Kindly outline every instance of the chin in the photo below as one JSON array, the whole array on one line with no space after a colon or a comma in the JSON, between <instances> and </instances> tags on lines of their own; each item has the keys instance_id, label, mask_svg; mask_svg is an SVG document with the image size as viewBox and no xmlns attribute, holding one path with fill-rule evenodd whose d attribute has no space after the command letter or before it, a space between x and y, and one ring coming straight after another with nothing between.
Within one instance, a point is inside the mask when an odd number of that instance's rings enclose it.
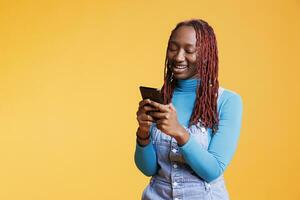
<instances>
[{"instance_id":1,"label":"chin","mask_svg":"<svg viewBox=\"0 0 300 200\"><path fill-rule=\"evenodd\" d=\"M185 74L177 74L175 75L174 73L174 78L177 79L183 80L188 79L189 79L189 76Z\"/></svg>"}]
</instances>

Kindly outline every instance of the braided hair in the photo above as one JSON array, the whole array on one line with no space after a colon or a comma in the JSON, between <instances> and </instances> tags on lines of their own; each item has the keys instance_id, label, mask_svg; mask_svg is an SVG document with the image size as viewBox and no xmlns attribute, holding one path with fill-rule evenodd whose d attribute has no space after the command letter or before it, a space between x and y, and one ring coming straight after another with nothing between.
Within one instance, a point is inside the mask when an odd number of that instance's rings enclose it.
<instances>
[{"instance_id":1,"label":"braided hair","mask_svg":"<svg viewBox=\"0 0 300 200\"><path fill-rule=\"evenodd\" d=\"M192 26L196 33L196 46L197 52L196 60L197 74L201 80L201 84L197 86L196 98L192 115L189 121L189 128L192 124L197 125L198 121L202 124L201 125L207 128L212 128L212 133L215 133L218 129L218 123L219 123L217 107L217 102L219 85L218 76L218 56L217 43L215 35L212 27L208 23L201 19L190 19L192 20L183 21L177 24L175 28L173 29L169 38L169 41L176 30L182 26ZM162 95L164 100L164 104L167 104L171 102L172 97L175 86L176 80L173 80L173 74L171 70L171 65L166 55L165 61L164 76L164 83L161 89Z\"/></svg>"}]
</instances>

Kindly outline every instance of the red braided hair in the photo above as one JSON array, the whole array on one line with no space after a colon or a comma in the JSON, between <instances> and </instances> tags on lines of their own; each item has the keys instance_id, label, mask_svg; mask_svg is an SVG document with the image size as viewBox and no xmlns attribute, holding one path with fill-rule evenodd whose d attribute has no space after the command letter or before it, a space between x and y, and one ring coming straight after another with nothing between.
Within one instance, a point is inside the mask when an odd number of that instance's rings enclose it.
<instances>
[{"instance_id":1,"label":"red braided hair","mask_svg":"<svg viewBox=\"0 0 300 200\"><path fill-rule=\"evenodd\" d=\"M192 26L196 33L196 42L197 54L196 59L197 73L201 80L201 84L197 86L196 97L194 108L189 123L189 128L192 124L197 125L198 121L199 121L203 127L212 128L212 132L214 133L218 130L219 118L218 119L217 102L219 85L218 76L218 56L217 43L215 35L212 27L208 23L201 19L190 19L192 20L185 21L178 23L171 33L169 40L169 42L173 34L179 27L184 26ZM164 103L167 104L171 102L176 80L173 80L173 75L170 64L166 54L164 73L164 83L161 89L162 94L164 99Z\"/></svg>"}]
</instances>

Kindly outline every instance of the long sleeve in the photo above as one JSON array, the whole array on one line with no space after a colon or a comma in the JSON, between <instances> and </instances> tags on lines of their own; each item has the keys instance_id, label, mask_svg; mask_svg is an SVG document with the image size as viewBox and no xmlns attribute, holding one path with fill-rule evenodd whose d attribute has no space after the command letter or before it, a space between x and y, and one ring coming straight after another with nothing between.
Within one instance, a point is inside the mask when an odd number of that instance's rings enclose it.
<instances>
[{"instance_id":1,"label":"long sleeve","mask_svg":"<svg viewBox=\"0 0 300 200\"><path fill-rule=\"evenodd\" d=\"M236 93L232 93L223 103L220 108L219 124L219 128L217 132L213 135L211 140L209 144L208 150L203 149L201 145L200 145L191 134L188 142L179 148L189 166L194 170L197 175L201 177L208 182L210 182L219 177L224 171L228 165L232 158L237 147L240 132L242 117L242 100L240 96Z\"/></svg>"},{"instance_id":2,"label":"long sleeve","mask_svg":"<svg viewBox=\"0 0 300 200\"><path fill-rule=\"evenodd\" d=\"M141 146L136 142L135 154L134 157L135 163L137 167L144 175L148 176L152 176L156 173L158 169L158 165L157 161L156 152L154 146L152 142L152 137L149 144L145 146Z\"/></svg>"}]
</instances>

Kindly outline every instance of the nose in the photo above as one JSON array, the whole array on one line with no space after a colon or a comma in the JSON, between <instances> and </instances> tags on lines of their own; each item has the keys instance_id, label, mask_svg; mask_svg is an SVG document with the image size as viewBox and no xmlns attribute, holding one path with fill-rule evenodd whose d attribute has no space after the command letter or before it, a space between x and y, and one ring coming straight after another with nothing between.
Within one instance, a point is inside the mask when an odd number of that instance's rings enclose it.
<instances>
[{"instance_id":1,"label":"nose","mask_svg":"<svg viewBox=\"0 0 300 200\"><path fill-rule=\"evenodd\" d=\"M175 56L176 63L177 61L178 63L184 61L185 61L185 57L184 52L183 50L179 50L177 54Z\"/></svg>"}]
</instances>

